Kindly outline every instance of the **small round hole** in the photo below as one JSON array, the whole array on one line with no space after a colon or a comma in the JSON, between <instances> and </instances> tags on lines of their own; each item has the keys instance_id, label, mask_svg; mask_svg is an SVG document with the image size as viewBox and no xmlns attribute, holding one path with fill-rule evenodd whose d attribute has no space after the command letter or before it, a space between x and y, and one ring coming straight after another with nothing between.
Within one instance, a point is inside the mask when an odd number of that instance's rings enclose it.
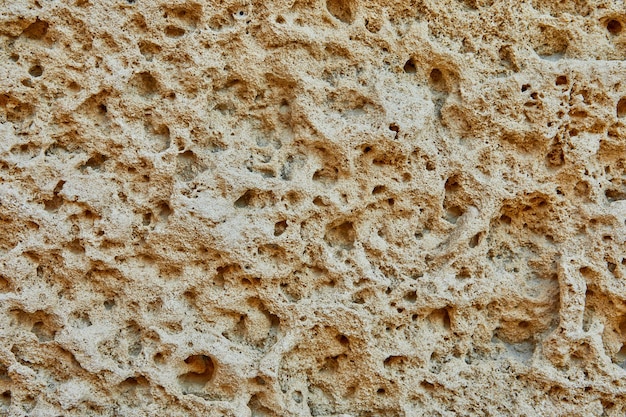
<instances>
[{"instance_id":1,"label":"small round hole","mask_svg":"<svg viewBox=\"0 0 626 417\"><path fill-rule=\"evenodd\" d=\"M29 71L29 74L34 77L40 77L43 73L43 68L39 65L34 65L36 66L32 66Z\"/></svg>"},{"instance_id":2,"label":"small round hole","mask_svg":"<svg viewBox=\"0 0 626 417\"><path fill-rule=\"evenodd\" d=\"M339 335L335 338L340 342L340 344L344 345L348 345L349 343L349 339L344 335Z\"/></svg>"},{"instance_id":3,"label":"small round hole","mask_svg":"<svg viewBox=\"0 0 626 417\"><path fill-rule=\"evenodd\" d=\"M563 85L567 84L567 77L563 75L556 77L555 85Z\"/></svg>"},{"instance_id":4,"label":"small round hole","mask_svg":"<svg viewBox=\"0 0 626 417\"><path fill-rule=\"evenodd\" d=\"M622 25L619 21L612 19L607 24L607 30L613 35L617 35L621 33L622 29Z\"/></svg>"},{"instance_id":5,"label":"small round hole","mask_svg":"<svg viewBox=\"0 0 626 417\"><path fill-rule=\"evenodd\" d=\"M430 75L430 79L433 83L437 84L441 82L443 79L443 75L440 69L435 68L431 71Z\"/></svg>"},{"instance_id":6,"label":"small round hole","mask_svg":"<svg viewBox=\"0 0 626 417\"><path fill-rule=\"evenodd\" d=\"M617 107L617 115L619 118L623 118L626 117L626 97L622 97L618 102Z\"/></svg>"},{"instance_id":7,"label":"small round hole","mask_svg":"<svg viewBox=\"0 0 626 417\"><path fill-rule=\"evenodd\" d=\"M409 59L405 64L403 69L405 73L416 73L416 67L412 59Z\"/></svg>"}]
</instances>

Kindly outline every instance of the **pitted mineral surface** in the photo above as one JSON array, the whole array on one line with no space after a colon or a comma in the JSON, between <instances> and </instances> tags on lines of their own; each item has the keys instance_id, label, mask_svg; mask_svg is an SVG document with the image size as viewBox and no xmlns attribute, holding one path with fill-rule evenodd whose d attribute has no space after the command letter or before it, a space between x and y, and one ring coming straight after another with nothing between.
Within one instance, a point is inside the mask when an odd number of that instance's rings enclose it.
<instances>
[{"instance_id":1,"label":"pitted mineral surface","mask_svg":"<svg viewBox=\"0 0 626 417\"><path fill-rule=\"evenodd\" d=\"M367 1L351 0L199 1L177 0L2 0L0 14L0 416L38 416L623 416L626 411L626 11L620 1L532 0L447 0Z\"/></svg>"}]
</instances>

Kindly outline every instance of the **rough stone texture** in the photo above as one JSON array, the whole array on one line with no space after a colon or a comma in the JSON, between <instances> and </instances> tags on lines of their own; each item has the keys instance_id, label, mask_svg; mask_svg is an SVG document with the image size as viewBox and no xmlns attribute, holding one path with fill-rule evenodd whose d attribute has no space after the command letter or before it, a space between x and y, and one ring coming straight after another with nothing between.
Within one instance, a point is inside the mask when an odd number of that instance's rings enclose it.
<instances>
[{"instance_id":1,"label":"rough stone texture","mask_svg":"<svg viewBox=\"0 0 626 417\"><path fill-rule=\"evenodd\" d=\"M460 415L623 416L626 411L626 227L626 15L622 1L533 0L363 1L354 0L196 1L174 0L3 0L0 16L0 415L19 416L453 416Z\"/></svg>"}]
</instances>

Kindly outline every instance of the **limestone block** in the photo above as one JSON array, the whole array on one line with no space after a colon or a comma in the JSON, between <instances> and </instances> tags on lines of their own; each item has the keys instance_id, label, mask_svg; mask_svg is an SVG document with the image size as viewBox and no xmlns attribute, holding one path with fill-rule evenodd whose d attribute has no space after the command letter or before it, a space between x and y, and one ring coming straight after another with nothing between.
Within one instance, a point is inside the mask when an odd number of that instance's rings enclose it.
<instances>
[{"instance_id":1,"label":"limestone block","mask_svg":"<svg viewBox=\"0 0 626 417\"><path fill-rule=\"evenodd\" d=\"M623 416L626 410L626 11L622 2L603 0L392 0L222 0L3 0L0 9L0 416L295 416Z\"/></svg>"}]
</instances>

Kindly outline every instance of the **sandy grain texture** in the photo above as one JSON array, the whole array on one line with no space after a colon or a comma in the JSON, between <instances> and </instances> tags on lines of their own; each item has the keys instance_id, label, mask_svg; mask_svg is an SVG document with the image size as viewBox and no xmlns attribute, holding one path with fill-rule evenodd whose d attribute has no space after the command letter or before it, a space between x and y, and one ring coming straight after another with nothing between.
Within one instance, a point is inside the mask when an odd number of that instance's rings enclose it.
<instances>
[{"instance_id":1,"label":"sandy grain texture","mask_svg":"<svg viewBox=\"0 0 626 417\"><path fill-rule=\"evenodd\" d=\"M623 416L626 411L626 10L622 1L532 0L363 1L355 0L194 1L178 0L0 0L0 416L39 416Z\"/></svg>"}]
</instances>

